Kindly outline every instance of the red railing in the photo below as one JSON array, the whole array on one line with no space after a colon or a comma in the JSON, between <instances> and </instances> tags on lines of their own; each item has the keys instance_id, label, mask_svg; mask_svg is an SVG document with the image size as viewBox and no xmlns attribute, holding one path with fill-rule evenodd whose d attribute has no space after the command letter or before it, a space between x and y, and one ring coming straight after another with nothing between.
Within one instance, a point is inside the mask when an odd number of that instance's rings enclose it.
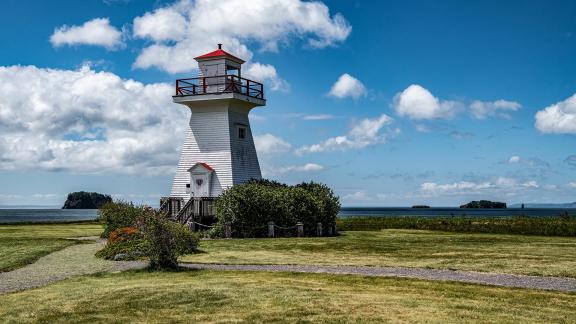
<instances>
[{"instance_id":1,"label":"red railing","mask_svg":"<svg viewBox=\"0 0 576 324\"><path fill-rule=\"evenodd\" d=\"M180 79L176 80L176 96L184 96L229 93L239 93L253 98L264 99L264 91L262 83L239 77L235 75L221 75L223 76L200 77L194 78Z\"/></svg>"}]
</instances>

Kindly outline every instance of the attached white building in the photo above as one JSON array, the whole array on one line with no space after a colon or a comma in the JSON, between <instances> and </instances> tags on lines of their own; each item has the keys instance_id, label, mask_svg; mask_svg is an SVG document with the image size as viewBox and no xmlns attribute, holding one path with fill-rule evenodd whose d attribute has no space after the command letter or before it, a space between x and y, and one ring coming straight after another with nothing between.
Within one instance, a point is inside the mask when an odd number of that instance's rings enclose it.
<instances>
[{"instance_id":1,"label":"attached white building","mask_svg":"<svg viewBox=\"0 0 576 324\"><path fill-rule=\"evenodd\" d=\"M172 97L174 102L184 105L190 109L191 115L185 141L182 147L180 159L169 198L181 198L187 201L191 198L217 197L225 189L248 180L262 178L248 116L252 108L266 105L262 84L241 77L241 66L244 61L224 51L219 43L217 50L195 58L199 65L199 78L181 79L176 81L176 95Z\"/></svg>"}]
</instances>

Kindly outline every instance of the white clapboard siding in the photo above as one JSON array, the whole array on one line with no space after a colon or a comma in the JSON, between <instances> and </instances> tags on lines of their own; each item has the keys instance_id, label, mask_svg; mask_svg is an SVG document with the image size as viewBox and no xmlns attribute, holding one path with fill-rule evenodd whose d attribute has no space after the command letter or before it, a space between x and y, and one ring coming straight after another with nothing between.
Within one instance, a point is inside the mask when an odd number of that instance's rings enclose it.
<instances>
[{"instance_id":1,"label":"white clapboard siding","mask_svg":"<svg viewBox=\"0 0 576 324\"><path fill-rule=\"evenodd\" d=\"M190 183L190 176L188 169L199 162L204 162L214 169L212 177L210 195L214 197L220 195L222 191L236 184L245 182L253 178L260 179L261 173L249 122L248 115L251 107L241 100L234 99L226 100L213 100L205 105L193 105L191 109L192 113L186 138L182 147L180 160L170 196L189 199L190 194L186 192L186 185ZM238 127L246 127L246 138L240 139L238 135Z\"/></svg>"}]
</instances>

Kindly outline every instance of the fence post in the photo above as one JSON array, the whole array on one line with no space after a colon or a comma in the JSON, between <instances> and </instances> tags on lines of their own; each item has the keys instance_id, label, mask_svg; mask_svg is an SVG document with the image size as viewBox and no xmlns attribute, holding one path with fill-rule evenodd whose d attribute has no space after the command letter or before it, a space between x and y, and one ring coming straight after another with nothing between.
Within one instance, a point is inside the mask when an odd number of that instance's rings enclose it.
<instances>
[{"instance_id":1,"label":"fence post","mask_svg":"<svg viewBox=\"0 0 576 324\"><path fill-rule=\"evenodd\" d=\"M322 236L323 232L322 225L322 223L318 222L317 225L317 236Z\"/></svg>"},{"instance_id":2,"label":"fence post","mask_svg":"<svg viewBox=\"0 0 576 324\"><path fill-rule=\"evenodd\" d=\"M334 229L334 235L338 235L338 232L336 224L335 223L333 227Z\"/></svg>"},{"instance_id":3,"label":"fence post","mask_svg":"<svg viewBox=\"0 0 576 324\"><path fill-rule=\"evenodd\" d=\"M304 229L303 224L302 222L298 222L296 225L297 229L297 236L299 237L303 237L304 235Z\"/></svg>"},{"instance_id":4,"label":"fence post","mask_svg":"<svg viewBox=\"0 0 576 324\"><path fill-rule=\"evenodd\" d=\"M225 224L224 227L225 237L226 239L230 239L231 237L231 225L229 224Z\"/></svg>"},{"instance_id":5,"label":"fence post","mask_svg":"<svg viewBox=\"0 0 576 324\"><path fill-rule=\"evenodd\" d=\"M268 237L272 237L272 239L275 235L274 230L274 223L275 222L271 221L269 222L268 223Z\"/></svg>"},{"instance_id":6,"label":"fence post","mask_svg":"<svg viewBox=\"0 0 576 324\"><path fill-rule=\"evenodd\" d=\"M332 236L333 234L333 228L332 226L328 226L327 229L327 236Z\"/></svg>"},{"instance_id":7,"label":"fence post","mask_svg":"<svg viewBox=\"0 0 576 324\"><path fill-rule=\"evenodd\" d=\"M192 221L188 223L189 227L192 232L196 232L196 224Z\"/></svg>"}]
</instances>

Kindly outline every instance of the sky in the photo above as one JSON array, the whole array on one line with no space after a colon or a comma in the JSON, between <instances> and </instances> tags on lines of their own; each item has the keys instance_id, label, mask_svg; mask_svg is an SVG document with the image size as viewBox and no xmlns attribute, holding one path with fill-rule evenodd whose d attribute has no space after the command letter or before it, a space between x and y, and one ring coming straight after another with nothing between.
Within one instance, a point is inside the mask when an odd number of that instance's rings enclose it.
<instances>
[{"instance_id":1,"label":"sky","mask_svg":"<svg viewBox=\"0 0 576 324\"><path fill-rule=\"evenodd\" d=\"M326 182L339 195L343 206L456 206L471 200L488 199L512 203L541 202L558 203L576 201L576 1L401 1L199 0L157 1L113 0L53 1L5 0L0 11L0 205L62 205L68 192L83 190L107 193L118 199L157 205L159 198L169 194L190 112L185 107L172 103L175 79L197 75L196 56L215 50L217 45L245 60L242 76L265 83L267 106L252 110L250 119L263 176L291 184L306 181Z\"/></svg>"}]
</instances>

